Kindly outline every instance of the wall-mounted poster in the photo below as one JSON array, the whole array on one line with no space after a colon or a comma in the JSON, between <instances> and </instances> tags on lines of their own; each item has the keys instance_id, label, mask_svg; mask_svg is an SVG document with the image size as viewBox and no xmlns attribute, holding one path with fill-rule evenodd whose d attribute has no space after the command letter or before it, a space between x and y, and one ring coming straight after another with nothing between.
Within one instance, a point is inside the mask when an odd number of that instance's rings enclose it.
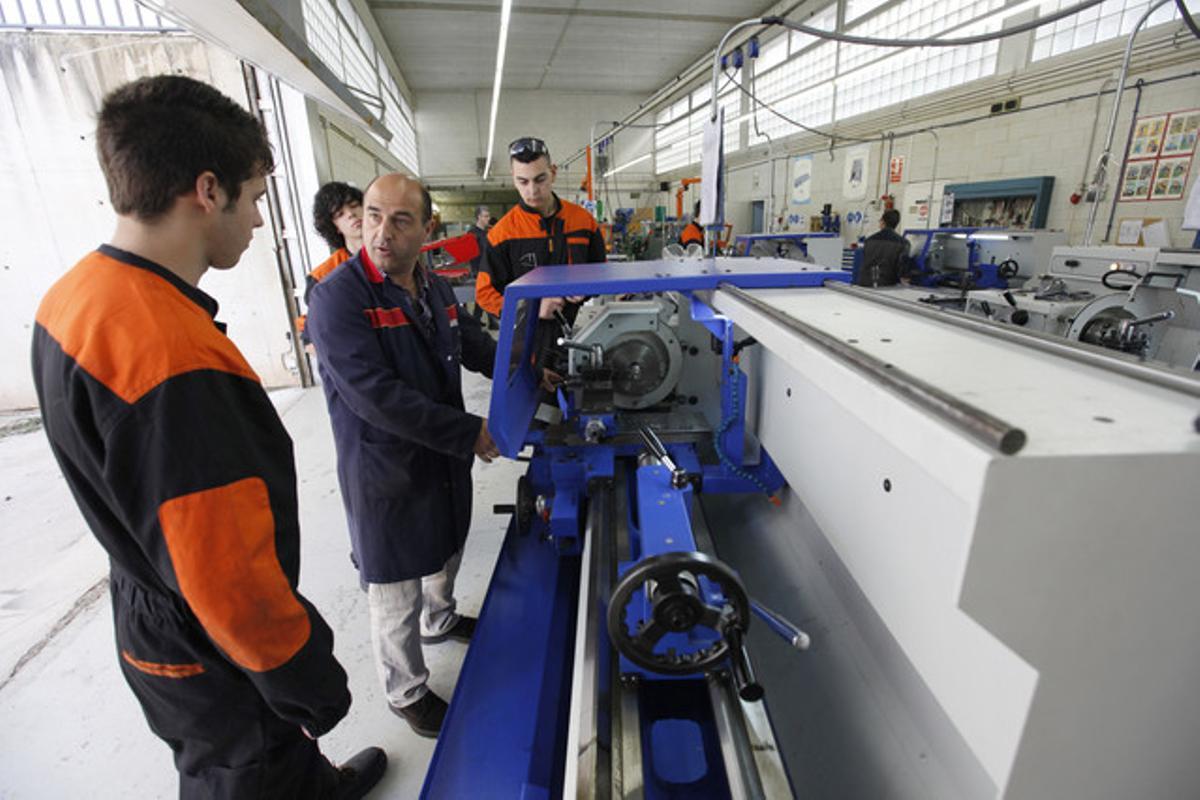
<instances>
[{"instance_id":1,"label":"wall-mounted poster","mask_svg":"<svg viewBox=\"0 0 1200 800\"><path fill-rule=\"evenodd\" d=\"M1186 111L1174 112L1170 115L1166 128L1165 138L1161 148L1161 156L1185 155L1193 153L1196 147L1198 134L1200 130L1200 108Z\"/></svg>"},{"instance_id":2,"label":"wall-mounted poster","mask_svg":"<svg viewBox=\"0 0 1200 800\"><path fill-rule=\"evenodd\" d=\"M1159 155L1169 115L1156 116L1139 118L1135 127L1132 145L1128 155L1129 160L1155 158Z\"/></svg>"},{"instance_id":3,"label":"wall-mounted poster","mask_svg":"<svg viewBox=\"0 0 1200 800\"><path fill-rule=\"evenodd\" d=\"M791 182L790 205L803 205L811 202L811 187L813 164L813 159L811 155L794 156L791 162Z\"/></svg>"},{"instance_id":4,"label":"wall-mounted poster","mask_svg":"<svg viewBox=\"0 0 1200 800\"><path fill-rule=\"evenodd\" d=\"M867 192L867 171L870 154L870 145L858 145L847 150L845 155L843 190L844 198L848 200L861 200L866 198Z\"/></svg>"},{"instance_id":5,"label":"wall-mounted poster","mask_svg":"<svg viewBox=\"0 0 1200 800\"><path fill-rule=\"evenodd\" d=\"M1136 162L1132 161L1125 165L1118 201L1148 200L1150 194L1151 186L1155 171L1155 161L1148 161Z\"/></svg>"},{"instance_id":6,"label":"wall-mounted poster","mask_svg":"<svg viewBox=\"0 0 1200 800\"><path fill-rule=\"evenodd\" d=\"M1191 156L1172 158L1161 158L1157 161L1150 198L1154 200L1171 200L1182 199L1191 161Z\"/></svg>"}]
</instances>

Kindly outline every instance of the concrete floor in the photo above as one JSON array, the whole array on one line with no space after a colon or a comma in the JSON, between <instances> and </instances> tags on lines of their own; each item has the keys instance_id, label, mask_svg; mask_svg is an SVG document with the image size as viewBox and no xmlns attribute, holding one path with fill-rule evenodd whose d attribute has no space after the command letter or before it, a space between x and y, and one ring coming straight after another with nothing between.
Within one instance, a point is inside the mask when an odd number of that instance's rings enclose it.
<instances>
[{"instance_id":1,"label":"concrete floor","mask_svg":"<svg viewBox=\"0 0 1200 800\"><path fill-rule=\"evenodd\" d=\"M152 734L119 672L113 640L105 555L84 524L41 433L29 418L0 426L0 610L0 798L168 798L177 796L177 782L169 748ZM371 657L366 602L348 557L348 536L337 482L333 440L321 389L276 391L272 397L295 443L302 533L301 591L318 607L336 633L336 654L347 671L354 700L348 716L321 742L323 751L336 762L371 744L383 747L390 757L389 771L372 797L413 798L418 795L435 742L418 737L386 708ZM511 502L524 464L503 460L475 466L475 514L457 589L460 611L474 615L480 610L508 519L491 515L492 503ZM425 649L434 691L449 699L465 652L465 645L451 642ZM491 382L466 372L464 390L468 410L485 415Z\"/></svg>"}]
</instances>

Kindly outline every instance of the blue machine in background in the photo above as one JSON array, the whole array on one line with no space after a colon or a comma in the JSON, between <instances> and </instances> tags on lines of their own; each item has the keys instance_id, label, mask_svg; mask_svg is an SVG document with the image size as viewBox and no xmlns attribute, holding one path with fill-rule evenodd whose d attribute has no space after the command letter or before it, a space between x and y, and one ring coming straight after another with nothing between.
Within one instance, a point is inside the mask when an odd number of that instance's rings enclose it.
<instances>
[{"instance_id":1,"label":"blue machine in background","mask_svg":"<svg viewBox=\"0 0 1200 800\"><path fill-rule=\"evenodd\" d=\"M976 289L996 288L1007 289L1010 280L1018 276L1022 265L1013 258L998 259L986 255L985 239L979 236L993 236L998 229L970 227L946 227L927 229L907 229L903 235L913 244L909 255L913 259L912 284L927 287L947 286Z\"/></svg>"},{"instance_id":2,"label":"blue machine in background","mask_svg":"<svg viewBox=\"0 0 1200 800\"><path fill-rule=\"evenodd\" d=\"M746 714L767 715L743 639L753 615L797 648L808 646L804 633L751 599L736 572L712 556L698 493L760 493L766 503L784 480L746 424L747 367L755 345L705 301L724 282L744 289L817 286L850 277L790 260L718 258L700 260L539 268L506 288L488 427L502 453L512 458L529 448L529 468L518 484L513 516L426 780L423 797L539 798L600 796L638 785L644 798L769 796L788 785L781 761L774 775L763 774L763 752L775 752L774 744L753 738L770 724L747 726ZM537 318L541 297L590 296L572 323ZM553 398L539 386L539 368L549 346L562 361L563 381Z\"/></svg>"}]
</instances>

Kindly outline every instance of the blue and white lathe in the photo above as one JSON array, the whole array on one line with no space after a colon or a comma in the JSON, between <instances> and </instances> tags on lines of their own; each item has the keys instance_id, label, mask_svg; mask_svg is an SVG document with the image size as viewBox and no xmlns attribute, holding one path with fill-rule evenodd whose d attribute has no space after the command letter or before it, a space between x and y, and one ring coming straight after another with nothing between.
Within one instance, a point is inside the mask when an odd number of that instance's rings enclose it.
<instances>
[{"instance_id":1,"label":"blue and white lathe","mask_svg":"<svg viewBox=\"0 0 1200 800\"><path fill-rule=\"evenodd\" d=\"M846 272L791 260L718 258L537 269L507 288L488 425L503 454L528 459L510 525L424 786L428 798L1182 797L1200 784L1194 733L1200 729L1200 695L1194 689L1200 654L1199 571L1200 380L1084 344L1023 335L1004 325L909 303L846 284ZM540 297L590 296L569 329L553 329L567 355L565 382L549 417L531 364L547 330L535 321Z\"/></svg>"}]
</instances>

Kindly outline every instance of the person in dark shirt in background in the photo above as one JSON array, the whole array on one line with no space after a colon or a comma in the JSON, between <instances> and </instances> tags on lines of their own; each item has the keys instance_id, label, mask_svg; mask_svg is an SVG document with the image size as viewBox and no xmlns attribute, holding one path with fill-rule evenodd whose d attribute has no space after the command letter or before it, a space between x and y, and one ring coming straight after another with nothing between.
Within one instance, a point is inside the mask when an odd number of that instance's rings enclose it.
<instances>
[{"instance_id":1,"label":"person in dark shirt in background","mask_svg":"<svg viewBox=\"0 0 1200 800\"><path fill-rule=\"evenodd\" d=\"M479 253L470 263L470 275L473 285L477 279L485 251L488 246L487 236L491 223L491 216L490 209L485 205L480 205L475 208L475 220L473 224L468 230L476 239L479 249ZM482 306L477 303L473 303L474 308L472 315L475 319L482 322L486 313ZM488 323L490 328L497 327L495 320L489 316Z\"/></svg>"},{"instance_id":2,"label":"person in dark shirt in background","mask_svg":"<svg viewBox=\"0 0 1200 800\"><path fill-rule=\"evenodd\" d=\"M887 209L882 213L879 225L880 230L865 239L863 246L863 259L854 281L858 285L877 287L894 285L907 277L909 244L908 240L896 232L900 219L900 213L894 209Z\"/></svg>"}]
</instances>

